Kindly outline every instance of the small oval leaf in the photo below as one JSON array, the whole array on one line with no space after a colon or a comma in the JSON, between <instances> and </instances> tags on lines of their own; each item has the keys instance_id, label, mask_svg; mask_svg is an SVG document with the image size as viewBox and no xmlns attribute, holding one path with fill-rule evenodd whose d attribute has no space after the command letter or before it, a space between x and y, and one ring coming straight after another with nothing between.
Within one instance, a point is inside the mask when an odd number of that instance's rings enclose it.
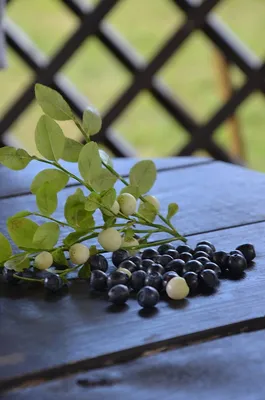
<instances>
[{"instance_id":1,"label":"small oval leaf","mask_svg":"<svg viewBox=\"0 0 265 400\"><path fill-rule=\"evenodd\" d=\"M33 244L33 238L35 233L38 228L38 224L37 224L29 219L25 218L9 218L7 222L7 226L8 232L11 238L18 247L30 248L34 247Z\"/></svg>"},{"instance_id":2,"label":"small oval leaf","mask_svg":"<svg viewBox=\"0 0 265 400\"><path fill-rule=\"evenodd\" d=\"M12 256L12 248L7 238L1 233L0 234L0 263L4 262L5 261Z\"/></svg>"},{"instance_id":3,"label":"small oval leaf","mask_svg":"<svg viewBox=\"0 0 265 400\"><path fill-rule=\"evenodd\" d=\"M167 218L169 220L178 212L179 208L177 204L175 203L171 203L168 205L168 209Z\"/></svg>"},{"instance_id":4,"label":"small oval leaf","mask_svg":"<svg viewBox=\"0 0 265 400\"><path fill-rule=\"evenodd\" d=\"M91 136L99 132L101 128L102 124L102 120L99 113L96 109L90 107L84 111L83 116L83 127L86 132L87 133Z\"/></svg>"},{"instance_id":5,"label":"small oval leaf","mask_svg":"<svg viewBox=\"0 0 265 400\"><path fill-rule=\"evenodd\" d=\"M87 229L87 231L94 226L94 220L92 214L85 209L86 198L83 193L81 189L77 189L77 190L74 194L69 196L66 201L64 209L64 214L67 221L74 229L79 230Z\"/></svg>"},{"instance_id":6,"label":"small oval leaf","mask_svg":"<svg viewBox=\"0 0 265 400\"><path fill-rule=\"evenodd\" d=\"M38 103L42 109L45 114L56 120L60 120L62 121L67 120L71 120L73 117L72 112L68 104L58 92L48 87L41 84L35 84L35 93L36 99Z\"/></svg>"},{"instance_id":7,"label":"small oval leaf","mask_svg":"<svg viewBox=\"0 0 265 400\"><path fill-rule=\"evenodd\" d=\"M107 190L113 187L117 180L116 176L115 176L108 170L104 168L102 168L101 171L90 180L90 183L94 190L98 192L102 192L103 190Z\"/></svg>"},{"instance_id":8,"label":"small oval leaf","mask_svg":"<svg viewBox=\"0 0 265 400\"><path fill-rule=\"evenodd\" d=\"M81 175L86 182L90 183L90 181L100 173L101 169L101 161L97 144L94 142L88 142L82 149L79 156L78 163L79 171Z\"/></svg>"},{"instance_id":9,"label":"small oval leaf","mask_svg":"<svg viewBox=\"0 0 265 400\"><path fill-rule=\"evenodd\" d=\"M131 168L129 176L130 178L130 185L138 187L140 194L144 194L150 190L155 182L156 178L156 167L153 161L149 160L144 160L137 163Z\"/></svg>"},{"instance_id":10,"label":"small oval leaf","mask_svg":"<svg viewBox=\"0 0 265 400\"><path fill-rule=\"evenodd\" d=\"M47 159L53 161L58 161L63 155L64 148L65 142L65 137L61 128L53 119L46 115L42 115L39 120L35 132L35 138L36 146L41 155Z\"/></svg>"},{"instance_id":11,"label":"small oval leaf","mask_svg":"<svg viewBox=\"0 0 265 400\"><path fill-rule=\"evenodd\" d=\"M12 147L7 146L5 147L0 148L0 163L2 164L8 168L14 170L21 170L25 168L29 163L32 159L32 157L23 149L16 149Z\"/></svg>"},{"instance_id":12,"label":"small oval leaf","mask_svg":"<svg viewBox=\"0 0 265 400\"><path fill-rule=\"evenodd\" d=\"M69 178L67 174L62 171L55 169L45 169L37 174L33 180L30 189L33 194L36 194L39 188L45 183L49 183L49 187L52 187L54 191L58 192L64 188L67 184L69 180Z\"/></svg>"},{"instance_id":13,"label":"small oval leaf","mask_svg":"<svg viewBox=\"0 0 265 400\"><path fill-rule=\"evenodd\" d=\"M62 159L68 162L78 162L79 156L81 151L84 146L80 143L70 138L65 138L65 144Z\"/></svg>"},{"instance_id":14,"label":"small oval leaf","mask_svg":"<svg viewBox=\"0 0 265 400\"><path fill-rule=\"evenodd\" d=\"M103 163L104 161L105 165L107 165L113 168L113 163L112 159L104 150L100 149L99 151L100 157Z\"/></svg>"},{"instance_id":15,"label":"small oval leaf","mask_svg":"<svg viewBox=\"0 0 265 400\"><path fill-rule=\"evenodd\" d=\"M141 202L138 211L138 213L148 220L149 222L153 222L157 214L157 210L155 208L151 203L147 202ZM139 219L141 220L140 217Z\"/></svg>"},{"instance_id":16,"label":"small oval leaf","mask_svg":"<svg viewBox=\"0 0 265 400\"><path fill-rule=\"evenodd\" d=\"M59 237L60 229L58 224L54 222L47 222L40 226L39 226L34 235L33 240L33 245L38 248L46 249L47 250L51 249L55 246L57 242Z\"/></svg>"},{"instance_id":17,"label":"small oval leaf","mask_svg":"<svg viewBox=\"0 0 265 400\"><path fill-rule=\"evenodd\" d=\"M6 269L15 270L16 272L20 272L24 270L29 268L30 264L29 258L28 257L28 253L23 253L21 254L15 255L7 261L6 261L4 265Z\"/></svg>"},{"instance_id":18,"label":"small oval leaf","mask_svg":"<svg viewBox=\"0 0 265 400\"><path fill-rule=\"evenodd\" d=\"M124 193L128 193L132 195L137 199L141 196L139 195L141 195L138 187L130 185L127 185L129 186L125 186L121 191L120 194Z\"/></svg>"},{"instance_id":19,"label":"small oval leaf","mask_svg":"<svg viewBox=\"0 0 265 400\"><path fill-rule=\"evenodd\" d=\"M68 263L64 253L62 249L59 248L52 252L53 260L55 266L64 266L68 267Z\"/></svg>"},{"instance_id":20,"label":"small oval leaf","mask_svg":"<svg viewBox=\"0 0 265 400\"><path fill-rule=\"evenodd\" d=\"M41 213L47 216L51 215L56 210L58 202L57 197L57 191L46 182L37 190L36 195L36 202L39 209Z\"/></svg>"}]
</instances>

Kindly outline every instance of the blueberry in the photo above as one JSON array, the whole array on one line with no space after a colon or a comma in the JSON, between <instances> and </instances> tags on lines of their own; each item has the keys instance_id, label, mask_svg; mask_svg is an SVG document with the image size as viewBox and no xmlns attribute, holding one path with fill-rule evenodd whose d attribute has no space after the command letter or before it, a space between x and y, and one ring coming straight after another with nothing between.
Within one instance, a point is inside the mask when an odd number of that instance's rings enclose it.
<instances>
[{"instance_id":1,"label":"blueberry","mask_svg":"<svg viewBox=\"0 0 265 400\"><path fill-rule=\"evenodd\" d=\"M195 251L194 249L195 253L201 251L206 253L210 257L214 256L213 255L213 251L211 247L210 246L201 244L201 245L196 246Z\"/></svg>"},{"instance_id":2,"label":"blueberry","mask_svg":"<svg viewBox=\"0 0 265 400\"><path fill-rule=\"evenodd\" d=\"M18 273L16 271L8 269L4 267L2 271L2 276L4 281L10 284L18 284L20 280L18 278L14 277L14 274L18 275Z\"/></svg>"},{"instance_id":3,"label":"blueberry","mask_svg":"<svg viewBox=\"0 0 265 400\"><path fill-rule=\"evenodd\" d=\"M186 245L179 245L176 249L179 253L180 254L186 252L191 253L189 254L193 254L194 251L193 250L190 246Z\"/></svg>"},{"instance_id":4,"label":"blueberry","mask_svg":"<svg viewBox=\"0 0 265 400\"><path fill-rule=\"evenodd\" d=\"M166 272L163 276L163 284L164 288L165 288L168 282L173 278L178 276L178 274L174 271L170 271Z\"/></svg>"},{"instance_id":5,"label":"blueberry","mask_svg":"<svg viewBox=\"0 0 265 400\"><path fill-rule=\"evenodd\" d=\"M157 272L161 274L162 276L165 272L165 271L164 267L160 264L155 263L147 268L147 272L148 274L152 274L153 272Z\"/></svg>"},{"instance_id":6,"label":"blueberry","mask_svg":"<svg viewBox=\"0 0 265 400\"><path fill-rule=\"evenodd\" d=\"M161 255L157 254L159 255L153 256L153 258L152 259L154 263L160 263Z\"/></svg>"},{"instance_id":7,"label":"blueberry","mask_svg":"<svg viewBox=\"0 0 265 400\"><path fill-rule=\"evenodd\" d=\"M121 284L121 285L125 285L128 283L129 279L128 275L125 273L121 271L115 271L109 275L107 279L107 283L108 289L112 288L114 286Z\"/></svg>"},{"instance_id":8,"label":"blueberry","mask_svg":"<svg viewBox=\"0 0 265 400\"><path fill-rule=\"evenodd\" d=\"M184 252L179 255L179 259L184 260L182 261L187 262L191 260L192 260L193 257L191 253L185 252Z\"/></svg>"},{"instance_id":9,"label":"blueberry","mask_svg":"<svg viewBox=\"0 0 265 400\"><path fill-rule=\"evenodd\" d=\"M169 255L165 254L161 256L160 259L160 264L164 267L171 261L174 259Z\"/></svg>"},{"instance_id":10,"label":"blueberry","mask_svg":"<svg viewBox=\"0 0 265 400\"><path fill-rule=\"evenodd\" d=\"M212 261L218 265L221 269L223 271L225 271L227 269L227 265L228 257L229 257L227 253L223 251L218 251L213 253Z\"/></svg>"},{"instance_id":11,"label":"blueberry","mask_svg":"<svg viewBox=\"0 0 265 400\"><path fill-rule=\"evenodd\" d=\"M159 291L162 289L162 285L163 281L162 275L157 272L153 272L152 274L148 274L145 279L145 286L151 286L155 288L155 289Z\"/></svg>"},{"instance_id":12,"label":"blueberry","mask_svg":"<svg viewBox=\"0 0 265 400\"><path fill-rule=\"evenodd\" d=\"M183 275L187 273L188 272L196 272L194 273L198 274L203 270L203 266L199 261L195 260L191 260L187 262L183 268Z\"/></svg>"},{"instance_id":13,"label":"blueberry","mask_svg":"<svg viewBox=\"0 0 265 400\"><path fill-rule=\"evenodd\" d=\"M151 259L151 260L158 255L159 255L158 251L154 249L150 248L148 248L144 250L142 254L142 260L145 259Z\"/></svg>"},{"instance_id":14,"label":"blueberry","mask_svg":"<svg viewBox=\"0 0 265 400\"><path fill-rule=\"evenodd\" d=\"M124 268L130 271L131 273L137 270L138 269L135 263L130 260L129 261L128 259L123 261L119 264L119 268Z\"/></svg>"},{"instance_id":15,"label":"blueberry","mask_svg":"<svg viewBox=\"0 0 265 400\"><path fill-rule=\"evenodd\" d=\"M209 246L212 250L214 253L216 250L216 249L214 245L210 242L205 240L201 240L203 241L198 242L196 246L197 247L201 245L205 245Z\"/></svg>"},{"instance_id":16,"label":"blueberry","mask_svg":"<svg viewBox=\"0 0 265 400\"><path fill-rule=\"evenodd\" d=\"M128 287L122 284L117 284L119 285L114 286L108 291L109 301L116 305L122 305L126 303L128 301L129 297L129 291Z\"/></svg>"},{"instance_id":17,"label":"blueberry","mask_svg":"<svg viewBox=\"0 0 265 400\"><path fill-rule=\"evenodd\" d=\"M47 276L46 276L44 280L44 287L48 290L55 293L56 292L58 292L63 286L63 282L60 276L56 274L51 274Z\"/></svg>"},{"instance_id":18,"label":"blueberry","mask_svg":"<svg viewBox=\"0 0 265 400\"><path fill-rule=\"evenodd\" d=\"M112 262L114 266L118 267L121 262L129 257L129 253L128 251L123 249L121 249L114 251L112 254Z\"/></svg>"},{"instance_id":19,"label":"blueberry","mask_svg":"<svg viewBox=\"0 0 265 400\"><path fill-rule=\"evenodd\" d=\"M100 270L104 272L106 272L108 268L108 262L104 256L100 254L91 255L87 262L90 265L91 271L96 270Z\"/></svg>"},{"instance_id":20,"label":"blueberry","mask_svg":"<svg viewBox=\"0 0 265 400\"><path fill-rule=\"evenodd\" d=\"M204 269L209 269L214 271L219 278L220 276L222 271L221 270L219 266L215 263L211 262L207 262L204 266Z\"/></svg>"},{"instance_id":21,"label":"blueberry","mask_svg":"<svg viewBox=\"0 0 265 400\"><path fill-rule=\"evenodd\" d=\"M209 258L205 257L199 257L195 259L200 262L204 265L209 262Z\"/></svg>"},{"instance_id":22,"label":"blueberry","mask_svg":"<svg viewBox=\"0 0 265 400\"><path fill-rule=\"evenodd\" d=\"M146 272L142 270L139 270L132 273L131 281L130 281L132 289L137 292L145 285Z\"/></svg>"},{"instance_id":23,"label":"blueberry","mask_svg":"<svg viewBox=\"0 0 265 400\"><path fill-rule=\"evenodd\" d=\"M146 286L145 285L139 292L137 296L137 300L140 306L144 308L150 308L156 306L156 305L159 301L160 297L159 293L154 287Z\"/></svg>"},{"instance_id":24,"label":"blueberry","mask_svg":"<svg viewBox=\"0 0 265 400\"><path fill-rule=\"evenodd\" d=\"M103 271L99 270L95 270L91 272L90 283L91 288L98 291L103 291L106 289L107 285L107 276Z\"/></svg>"},{"instance_id":25,"label":"blueberry","mask_svg":"<svg viewBox=\"0 0 265 400\"><path fill-rule=\"evenodd\" d=\"M244 257L243 253L239 250L233 250L228 254L231 255L237 254L240 255L242 257Z\"/></svg>"},{"instance_id":26,"label":"blueberry","mask_svg":"<svg viewBox=\"0 0 265 400\"><path fill-rule=\"evenodd\" d=\"M173 249L170 249L165 253L170 256L174 259L175 259L179 258L179 254L177 250Z\"/></svg>"},{"instance_id":27,"label":"blueberry","mask_svg":"<svg viewBox=\"0 0 265 400\"><path fill-rule=\"evenodd\" d=\"M242 252L244 256L247 261L248 262L252 261L256 256L256 254L254 246L251 244L243 244L239 246L238 245L237 250L238 250Z\"/></svg>"},{"instance_id":28,"label":"blueberry","mask_svg":"<svg viewBox=\"0 0 265 400\"><path fill-rule=\"evenodd\" d=\"M142 259L141 261L141 258L138 256L132 256L128 258L130 259L129 260L133 262L136 266L138 268L140 267Z\"/></svg>"},{"instance_id":29,"label":"blueberry","mask_svg":"<svg viewBox=\"0 0 265 400\"><path fill-rule=\"evenodd\" d=\"M216 288L219 284L219 280L216 274L213 270L209 269L205 269L200 273L199 278L200 284L202 289L205 290L211 290Z\"/></svg>"},{"instance_id":30,"label":"blueberry","mask_svg":"<svg viewBox=\"0 0 265 400\"><path fill-rule=\"evenodd\" d=\"M158 250L159 254L162 255L166 254L169 249L173 249L173 250L175 249L173 245L169 243L170 244L163 244L159 246L157 250Z\"/></svg>"},{"instance_id":31,"label":"blueberry","mask_svg":"<svg viewBox=\"0 0 265 400\"><path fill-rule=\"evenodd\" d=\"M178 275L182 276L183 272L183 269L185 265L185 263L184 261L180 259L176 259L176 260L169 261L171 262L165 267L165 271L167 272L169 271L173 271L177 273Z\"/></svg>"},{"instance_id":32,"label":"blueberry","mask_svg":"<svg viewBox=\"0 0 265 400\"><path fill-rule=\"evenodd\" d=\"M244 271L247 267L247 264L246 259L239 254L232 254L234 255L230 255L227 262L227 267L232 278L239 278L243 275Z\"/></svg>"},{"instance_id":33,"label":"blueberry","mask_svg":"<svg viewBox=\"0 0 265 400\"><path fill-rule=\"evenodd\" d=\"M145 259L143 260L142 261L141 268L142 270L147 271L148 267L154 264L154 261L149 259Z\"/></svg>"},{"instance_id":34,"label":"blueberry","mask_svg":"<svg viewBox=\"0 0 265 400\"><path fill-rule=\"evenodd\" d=\"M189 288L191 293L193 294L197 291L199 283L198 276L195 272L190 271L190 272L185 273L183 277L186 281L187 284Z\"/></svg>"},{"instance_id":35,"label":"blueberry","mask_svg":"<svg viewBox=\"0 0 265 400\"><path fill-rule=\"evenodd\" d=\"M208 258L208 262L209 260L209 255L206 253L202 251L196 251L193 256L194 260L195 259L202 257Z\"/></svg>"}]
</instances>

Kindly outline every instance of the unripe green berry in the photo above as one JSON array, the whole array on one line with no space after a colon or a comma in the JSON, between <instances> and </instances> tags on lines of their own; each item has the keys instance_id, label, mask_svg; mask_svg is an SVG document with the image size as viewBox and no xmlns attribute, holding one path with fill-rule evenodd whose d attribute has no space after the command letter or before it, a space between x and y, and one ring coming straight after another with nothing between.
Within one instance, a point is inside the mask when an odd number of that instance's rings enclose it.
<instances>
[{"instance_id":1,"label":"unripe green berry","mask_svg":"<svg viewBox=\"0 0 265 400\"><path fill-rule=\"evenodd\" d=\"M123 248L127 248L139 246L139 244L138 240L134 238L126 239L123 238L122 242L122 246Z\"/></svg>"},{"instance_id":2,"label":"unripe green berry","mask_svg":"<svg viewBox=\"0 0 265 400\"><path fill-rule=\"evenodd\" d=\"M145 197L144 195L145 200L152 204L155 208L157 211L158 213L160 209L160 203L158 199L154 196L150 195L146 195Z\"/></svg>"},{"instance_id":3,"label":"unripe green berry","mask_svg":"<svg viewBox=\"0 0 265 400\"><path fill-rule=\"evenodd\" d=\"M45 270L49 268L53 263L53 258L52 254L46 251L44 251L42 252L36 256L34 266L39 269L41 270Z\"/></svg>"},{"instance_id":4,"label":"unripe green berry","mask_svg":"<svg viewBox=\"0 0 265 400\"><path fill-rule=\"evenodd\" d=\"M176 300L181 300L188 296L189 292L189 288L187 284L185 279L180 277L175 277L170 280L167 284L166 289L167 294L171 299Z\"/></svg>"},{"instance_id":5,"label":"unripe green berry","mask_svg":"<svg viewBox=\"0 0 265 400\"><path fill-rule=\"evenodd\" d=\"M113 214L117 215L118 214L120 210L120 206L117 200L115 200L115 201L111 208L110 207L111 212L107 210L103 210L104 214L108 216L113 216Z\"/></svg>"},{"instance_id":6,"label":"unripe green berry","mask_svg":"<svg viewBox=\"0 0 265 400\"><path fill-rule=\"evenodd\" d=\"M75 243L77 244L72 245L69 250L69 255L72 262L73 263L78 265L80 264L84 264L88 259L90 255L89 248L86 246L80 243Z\"/></svg>"},{"instance_id":7,"label":"unripe green berry","mask_svg":"<svg viewBox=\"0 0 265 400\"><path fill-rule=\"evenodd\" d=\"M112 251L112 252L117 250L121 247L122 241L122 239L120 233L114 228L107 228L99 233L98 237L98 241L103 248L108 251Z\"/></svg>"},{"instance_id":8,"label":"unripe green berry","mask_svg":"<svg viewBox=\"0 0 265 400\"><path fill-rule=\"evenodd\" d=\"M129 193L124 193L120 195L119 194L117 201L118 199L118 204L119 202L121 212L127 216L134 214L136 211L137 206L137 202L134 196Z\"/></svg>"}]
</instances>

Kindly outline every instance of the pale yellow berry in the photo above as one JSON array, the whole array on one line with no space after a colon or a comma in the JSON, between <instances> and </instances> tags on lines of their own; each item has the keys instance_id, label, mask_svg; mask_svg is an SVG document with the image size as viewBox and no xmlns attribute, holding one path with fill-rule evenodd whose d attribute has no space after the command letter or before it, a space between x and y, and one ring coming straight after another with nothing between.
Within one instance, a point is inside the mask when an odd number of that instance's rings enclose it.
<instances>
[{"instance_id":1,"label":"pale yellow berry","mask_svg":"<svg viewBox=\"0 0 265 400\"><path fill-rule=\"evenodd\" d=\"M189 288L184 278L179 277L175 277L170 280L167 285L166 288L167 295L172 299L175 300L181 300L188 296L189 292Z\"/></svg>"},{"instance_id":2,"label":"pale yellow berry","mask_svg":"<svg viewBox=\"0 0 265 400\"><path fill-rule=\"evenodd\" d=\"M124 193L120 195L119 195L117 201L118 199L118 204L119 202L121 212L127 216L134 214L136 211L137 205L137 201L135 197L129 193Z\"/></svg>"},{"instance_id":3,"label":"pale yellow berry","mask_svg":"<svg viewBox=\"0 0 265 400\"><path fill-rule=\"evenodd\" d=\"M70 258L73 263L78 265L80 264L84 264L88 259L90 254L89 249L88 247L80 243L75 243L77 244L72 245L69 250L69 254Z\"/></svg>"},{"instance_id":4,"label":"pale yellow berry","mask_svg":"<svg viewBox=\"0 0 265 400\"><path fill-rule=\"evenodd\" d=\"M114 251L118 250L121 246L122 242L122 239L120 233L114 228L109 228L100 232L98 236L98 241L103 248L108 251Z\"/></svg>"},{"instance_id":5,"label":"pale yellow berry","mask_svg":"<svg viewBox=\"0 0 265 400\"><path fill-rule=\"evenodd\" d=\"M105 215L109 216L113 216L113 214L117 215L119 213L120 209L120 208L119 204L117 200L115 200L115 201L111 208L110 207L111 213L109 210L105 210L105 208L103 211Z\"/></svg>"},{"instance_id":6,"label":"pale yellow berry","mask_svg":"<svg viewBox=\"0 0 265 400\"><path fill-rule=\"evenodd\" d=\"M145 197L144 195L145 200L146 200L154 206L157 211L158 213L160 209L160 203L158 199L154 196L150 195L146 195Z\"/></svg>"},{"instance_id":7,"label":"pale yellow berry","mask_svg":"<svg viewBox=\"0 0 265 400\"><path fill-rule=\"evenodd\" d=\"M139 243L137 239L133 238L127 239L123 238L122 243L122 247L125 248L135 247L139 246Z\"/></svg>"},{"instance_id":8,"label":"pale yellow berry","mask_svg":"<svg viewBox=\"0 0 265 400\"><path fill-rule=\"evenodd\" d=\"M52 254L46 251L44 251L42 252L36 256L35 261L35 267L41 270L45 270L52 266L53 262L53 258Z\"/></svg>"}]
</instances>

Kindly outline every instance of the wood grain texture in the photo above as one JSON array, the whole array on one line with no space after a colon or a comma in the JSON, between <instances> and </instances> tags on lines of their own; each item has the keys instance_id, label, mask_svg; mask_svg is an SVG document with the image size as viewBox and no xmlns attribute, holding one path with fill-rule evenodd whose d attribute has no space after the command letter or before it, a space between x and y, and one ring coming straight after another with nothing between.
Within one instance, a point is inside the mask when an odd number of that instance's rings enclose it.
<instances>
[{"instance_id":1,"label":"wood grain texture","mask_svg":"<svg viewBox=\"0 0 265 400\"><path fill-rule=\"evenodd\" d=\"M197 398L221 400L264 400L265 396L264 380L265 368L264 358L265 354L265 330L257 332L247 333L208 342L141 358L128 363L100 369L39 385L35 387L17 390L4 394L2 399L11 400L23 400L34 399L47 400L53 398L60 400L82 399L98 400L107 399L111 400L125 398L129 400L140 399L151 400L160 399L199 400Z\"/></svg>"},{"instance_id":2,"label":"wood grain texture","mask_svg":"<svg viewBox=\"0 0 265 400\"><path fill-rule=\"evenodd\" d=\"M25 170L17 171L13 171L1 166L0 167L0 198L25 193L29 193L30 184L37 173L46 168L51 168L53 167L39 162L32 161ZM186 157L177 157L173 158L154 159L158 170L164 169L179 168L201 165L213 162L214 161L208 158ZM114 161L114 167L121 175L126 176L128 175L130 169L138 159L133 158L119 159L115 158ZM64 162L62 160L61 164L69 171L76 175L80 176L77 164ZM70 180L68 184L75 184L75 180Z\"/></svg>"},{"instance_id":3,"label":"wood grain texture","mask_svg":"<svg viewBox=\"0 0 265 400\"><path fill-rule=\"evenodd\" d=\"M135 353L140 346L142 351L163 346L171 340L175 344L181 344L186 341L205 337L205 331L213 329L216 334L223 329L227 332L235 324L259 317L264 324L265 248L265 222L253 225L200 235L189 238L192 246L200 239L212 240L219 249L229 251L241 243L251 240L256 245L257 255L256 266L248 271L244 280L236 281L223 281L216 295L209 296L200 296L180 302L171 302L161 301L156 309L151 313L146 313L139 309L137 302L131 299L125 307L119 310L108 305L104 296L94 296L89 293L86 283L73 284L69 294L62 297L45 297L42 289L30 290L24 287L11 289L0 285L1 298L0 303L1 316L0 335L1 348L0 353L0 377L2 381L23 375L69 363L69 369L79 369L83 364L87 369L97 356L108 361L109 354L115 352L124 352L129 349ZM14 358L19 361L11 363ZM213 335L210 330L207 335Z\"/></svg>"}]
</instances>

